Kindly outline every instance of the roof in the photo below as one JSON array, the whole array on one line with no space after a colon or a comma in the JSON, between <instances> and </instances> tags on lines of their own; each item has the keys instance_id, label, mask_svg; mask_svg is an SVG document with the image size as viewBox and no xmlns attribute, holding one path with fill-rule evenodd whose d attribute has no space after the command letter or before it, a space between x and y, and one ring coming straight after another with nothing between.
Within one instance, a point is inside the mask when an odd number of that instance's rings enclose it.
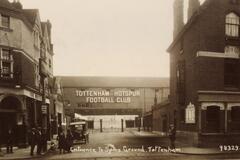
<instances>
[{"instance_id":1,"label":"roof","mask_svg":"<svg viewBox=\"0 0 240 160\"><path fill-rule=\"evenodd\" d=\"M153 107L153 110L157 110L164 107L168 107L170 104L170 100L168 99L158 104Z\"/></svg>"},{"instance_id":2,"label":"roof","mask_svg":"<svg viewBox=\"0 0 240 160\"><path fill-rule=\"evenodd\" d=\"M206 0L193 15L184 26L182 29L174 39L173 41L167 50L169 52L171 52L172 48L174 47L179 40L181 40L182 37L185 33L192 25L199 16L203 13L204 13L204 10L208 8L210 3L213 1L211 0Z\"/></svg>"},{"instance_id":3,"label":"roof","mask_svg":"<svg viewBox=\"0 0 240 160\"><path fill-rule=\"evenodd\" d=\"M100 87L111 88L115 87L126 88L124 87L133 88L156 88L169 87L169 78L163 78L157 77L159 78L153 77L100 77L88 76L90 77L84 76L75 77L73 76L58 76L58 78L61 78L61 83L63 88L84 87L88 88L89 87Z\"/></svg>"},{"instance_id":4,"label":"roof","mask_svg":"<svg viewBox=\"0 0 240 160\"><path fill-rule=\"evenodd\" d=\"M31 24L34 25L35 23L36 18L38 13L38 10L36 9L23 9L23 12L26 17Z\"/></svg>"}]
</instances>

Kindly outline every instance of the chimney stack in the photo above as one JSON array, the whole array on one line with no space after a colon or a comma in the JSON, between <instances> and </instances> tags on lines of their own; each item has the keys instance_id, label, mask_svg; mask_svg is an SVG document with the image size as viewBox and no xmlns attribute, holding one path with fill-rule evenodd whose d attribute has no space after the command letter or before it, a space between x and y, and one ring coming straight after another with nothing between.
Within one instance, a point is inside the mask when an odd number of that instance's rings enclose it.
<instances>
[{"instance_id":1,"label":"chimney stack","mask_svg":"<svg viewBox=\"0 0 240 160\"><path fill-rule=\"evenodd\" d=\"M199 0L188 0L188 21L198 9L200 7L200 3Z\"/></svg>"},{"instance_id":2,"label":"chimney stack","mask_svg":"<svg viewBox=\"0 0 240 160\"><path fill-rule=\"evenodd\" d=\"M173 14L174 18L174 25L173 38L175 38L179 32L180 32L184 25L184 0L175 0L173 5L174 15Z\"/></svg>"}]
</instances>

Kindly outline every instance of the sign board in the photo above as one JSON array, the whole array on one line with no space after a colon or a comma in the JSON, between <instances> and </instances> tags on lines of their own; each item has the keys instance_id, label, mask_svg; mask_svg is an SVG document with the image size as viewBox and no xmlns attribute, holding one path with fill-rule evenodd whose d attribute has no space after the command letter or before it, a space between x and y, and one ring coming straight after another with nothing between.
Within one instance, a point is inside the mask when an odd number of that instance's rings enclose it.
<instances>
[{"instance_id":1,"label":"sign board","mask_svg":"<svg viewBox=\"0 0 240 160\"><path fill-rule=\"evenodd\" d=\"M195 106L190 102L185 111L185 123L190 124L194 124L195 122Z\"/></svg>"},{"instance_id":2,"label":"sign board","mask_svg":"<svg viewBox=\"0 0 240 160\"><path fill-rule=\"evenodd\" d=\"M41 106L42 114L47 114L47 106L48 105L44 104Z\"/></svg>"},{"instance_id":3,"label":"sign board","mask_svg":"<svg viewBox=\"0 0 240 160\"><path fill-rule=\"evenodd\" d=\"M124 90L113 91L101 90L90 90L84 91L80 90L76 90L76 96L79 97L83 97L86 99L86 103L131 103L131 97L139 97L140 95L140 91Z\"/></svg>"}]
</instances>

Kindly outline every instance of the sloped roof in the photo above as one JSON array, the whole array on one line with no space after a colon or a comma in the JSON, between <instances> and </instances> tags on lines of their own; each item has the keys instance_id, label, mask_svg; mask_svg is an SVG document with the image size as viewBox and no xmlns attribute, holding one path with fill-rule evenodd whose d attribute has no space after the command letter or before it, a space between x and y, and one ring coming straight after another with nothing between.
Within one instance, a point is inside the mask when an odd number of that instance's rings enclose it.
<instances>
[{"instance_id":1,"label":"sloped roof","mask_svg":"<svg viewBox=\"0 0 240 160\"><path fill-rule=\"evenodd\" d=\"M23 12L26 17L31 24L34 25L35 23L36 18L38 13L38 9L23 9Z\"/></svg>"},{"instance_id":2,"label":"sloped roof","mask_svg":"<svg viewBox=\"0 0 240 160\"><path fill-rule=\"evenodd\" d=\"M122 88L126 87L131 88L139 88L143 87L150 88L154 88L169 87L169 78L165 78L145 77L100 77L88 76L90 77L84 76L77 77L71 76L59 76L57 77L61 79L61 83L63 88L72 87L87 87L101 87L110 88L114 87L114 88L118 87Z\"/></svg>"}]
</instances>

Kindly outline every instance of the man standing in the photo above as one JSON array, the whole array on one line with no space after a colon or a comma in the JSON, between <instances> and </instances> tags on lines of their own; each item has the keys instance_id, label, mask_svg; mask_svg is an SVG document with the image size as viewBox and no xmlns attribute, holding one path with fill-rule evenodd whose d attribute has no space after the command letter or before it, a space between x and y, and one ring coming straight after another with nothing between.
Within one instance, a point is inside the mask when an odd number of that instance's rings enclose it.
<instances>
[{"instance_id":1,"label":"man standing","mask_svg":"<svg viewBox=\"0 0 240 160\"><path fill-rule=\"evenodd\" d=\"M171 149L175 149L175 145L176 135L176 130L174 125L172 123L169 128L169 136L171 144Z\"/></svg>"},{"instance_id":2,"label":"man standing","mask_svg":"<svg viewBox=\"0 0 240 160\"><path fill-rule=\"evenodd\" d=\"M37 143L37 136L36 129L34 128L32 128L30 134L30 141L31 149L30 154L32 157L34 153L34 149Z\"/></svg>"},{"instance_id":3,"label":"man standing","mask_svg":"<svg viewBox=\"0 0 240 160\"><path fill-rule=\"evenodd\" d=\"M37 155L41 155L42 147L42 142L43 144L42 140L43 142L42 138L42 134L41 127L38 127L36 137L37 135Z\"/></svg>"},{"instance_id":4,"label":"man standing","mask_svg":"<svg viewBox=\"0 0 240 160\"><path fill-rule=\"evenodd\" d=\"M7 153L13 153L13 147L14 139L13 130L11 128L8 130L7 137Z\"/></svg>"}]
</instances>

